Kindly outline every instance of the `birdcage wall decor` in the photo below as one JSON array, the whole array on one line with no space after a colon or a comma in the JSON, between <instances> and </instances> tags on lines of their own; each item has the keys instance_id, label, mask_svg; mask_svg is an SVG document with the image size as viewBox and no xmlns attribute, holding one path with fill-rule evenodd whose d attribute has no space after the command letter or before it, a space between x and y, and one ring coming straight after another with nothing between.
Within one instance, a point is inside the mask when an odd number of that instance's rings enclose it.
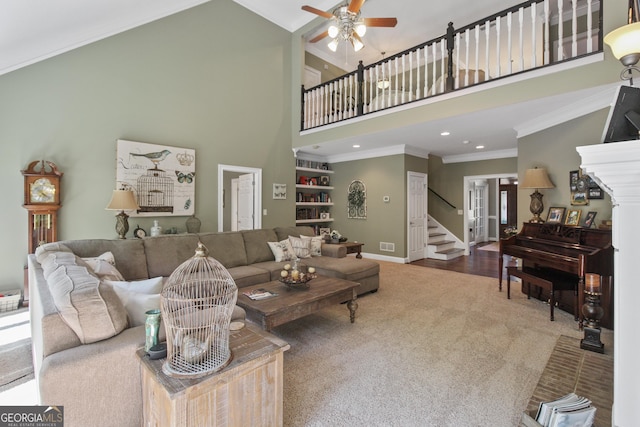
<instances>
[{"instance_id":1,"label":"birdcage wall decor","mask_svg":"<svg viewBox=\"0 0 640 427\"><path fill-rule=\"evenodd\" d=\"M155 168L148 169L146 173L137 179L137 200L140 208L140 212L173 212L173 193L174 183L166 174L164 170Z\"/></svg>"},{"instance_id":2,"label":"birdcage wall decor","mask_svg":"<svg viewBox=\"0 0 640 427\"><path fill-rule=\"evenodd\" d=\"M237 300L237 287L231 275L221 263L209 256L205 245L199 243L194 256L179 266L168 279L161 294L161 310L167 338L167 359L163 365L163 372L169 376L179 378L198 378L223 369L233 359L229 345L230 323L233 309Z\"/></svg>"}]
</instances>

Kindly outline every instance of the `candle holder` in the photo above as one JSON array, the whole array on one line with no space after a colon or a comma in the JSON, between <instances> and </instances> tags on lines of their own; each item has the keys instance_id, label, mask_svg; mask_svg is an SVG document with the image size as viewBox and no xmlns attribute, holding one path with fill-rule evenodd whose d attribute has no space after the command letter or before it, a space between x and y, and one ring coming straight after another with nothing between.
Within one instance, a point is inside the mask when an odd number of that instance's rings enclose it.
<instances>
[{"instance_id":1,"label":"candle holder","mask_svg":"<svg viewBox=\"0 0 640 427\"><path fill-rule=\"evenodd\" d=\"M599 323L605 313L600 304L601 288L601 276L590 273L585 274L585 302L582 307L582 313L586 321L584 328L584 337L581 341L579 348L600 353L604 353L604 345L600 339L601 331Z\"/></svg>"}]
</instances>

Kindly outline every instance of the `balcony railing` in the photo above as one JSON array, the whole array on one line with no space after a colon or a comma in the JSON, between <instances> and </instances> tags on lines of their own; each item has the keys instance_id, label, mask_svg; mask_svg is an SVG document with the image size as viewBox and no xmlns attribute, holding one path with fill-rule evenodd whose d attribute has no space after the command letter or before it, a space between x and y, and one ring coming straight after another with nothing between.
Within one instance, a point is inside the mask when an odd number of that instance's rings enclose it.
<instances>
[{"instance_id":1,"label":"balcony railing","mask_svg":"<svg viewBox=\"0 0 640 427\"><path fill-rule=\"evenodd\" d=\"M357 70L309 89L302 88L301 131L346 120L510 76L558 64L602 52L602 0L532 0L495 14L456 30L451 22L444 35L367 66L360 63Z\"/></svg>"}]
</instances>

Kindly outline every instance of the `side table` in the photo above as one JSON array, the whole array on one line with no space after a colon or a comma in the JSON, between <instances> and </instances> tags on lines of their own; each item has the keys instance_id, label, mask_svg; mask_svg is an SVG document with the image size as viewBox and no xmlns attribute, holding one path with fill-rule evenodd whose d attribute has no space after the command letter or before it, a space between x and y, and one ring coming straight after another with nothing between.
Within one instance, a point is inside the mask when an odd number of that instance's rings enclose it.
<instances>
[{"instance_id":1,"label":"side table","mask_svg":"<svg viewBox=\"0 0 640 427\"><path fill-rule=\"evenodd\" d=\"M154 426L283 426L283 352L289 349L289 345L273 335L266 333L247 323L243 329L231 332L230 341L232 360L224 369L208 376L196 379L180 379L166 376L161 369L166 359L150 360L142 348L136 352L141 362L141 371L143 402L143 425L147 427Z\"/></svg>"},{"instance_id":2,"label":"side table","mask_svg":"<svg viewBox=\"0 0 640 427\"><path fill-rule=\"evenodd\" d=\"M331 243L330 242L326 244L332 244L345 247L346 249L346 253L348 254L357 253L356 258L360 259L362 258L361 251L362 247L365 243L353 242Z\"/></svg>"}]
</instances>

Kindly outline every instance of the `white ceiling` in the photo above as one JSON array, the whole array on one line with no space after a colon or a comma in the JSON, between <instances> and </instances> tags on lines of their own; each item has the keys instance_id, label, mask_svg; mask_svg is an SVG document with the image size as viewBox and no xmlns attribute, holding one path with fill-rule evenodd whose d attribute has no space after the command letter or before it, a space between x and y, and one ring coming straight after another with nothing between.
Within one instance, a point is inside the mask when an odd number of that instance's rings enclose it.
<instances>
[{"instance_id":1,"label":"white ceiling","mask_svg":"<svg viewBox=\"0 0 640 427\"><path fill-rule=\"evenodd\" d=\"M118 33L209 1L203 0L1 0L0 5L0 75ZM364 38L365 47L357 54L349 47L340 46L335 54L326 47L327 39L306 47L311 53L342 68L354 69L359 59L368 64L379 61L383 50L387 56L444 34L448 22L453 21L456 27L462 27L482 17L520 3L522 0L484 0L480 1L456 0L436 1L414 0L367 0L361 9L363 17L397 17L398 25L394 28L369 28ZM583 93L551 99L435 122L427 122L420 125L366 136L367 149L381 149L391 140L396 144L410 145L416 149L442 156L455 156L476 153L475 145L484 144L487 151L516 148L516 129L540 115L587 95ZM233 0L292 33L313 21L313 29L305 36L310 39L327 28L327 20L300 9L305 4L329 12L340 2L333 0ZM347 148L355 141L343 140L327 143L314 150L318 155L348 155ZM454 132L448 140L431 137L446 127ZM469 144L460 144L464 140L471 140Z\"/></svg>"}]
</instances>

